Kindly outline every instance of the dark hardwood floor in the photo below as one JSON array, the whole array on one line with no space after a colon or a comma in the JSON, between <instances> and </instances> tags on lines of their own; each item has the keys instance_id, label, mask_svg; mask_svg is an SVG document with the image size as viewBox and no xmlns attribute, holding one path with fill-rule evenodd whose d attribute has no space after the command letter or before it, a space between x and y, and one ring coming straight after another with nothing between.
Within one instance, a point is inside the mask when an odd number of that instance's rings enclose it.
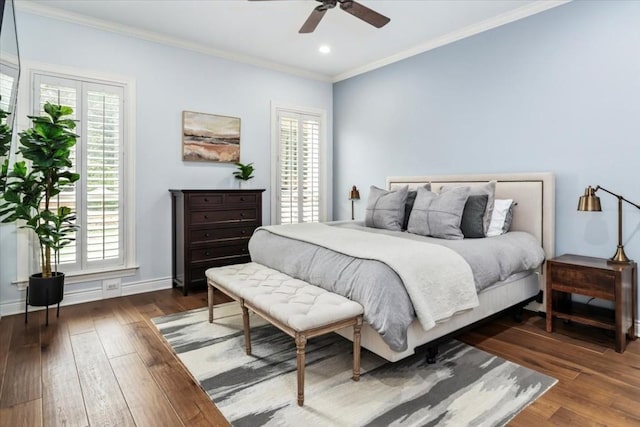
<instances>
[{"instance_id":1,"label":"dark hardwood floor","mask_svg":"<svg viewBox=\"0 0 640 427\"><path fill-rule=\"evenodd\" d=\"M27 326L22 315L3 317L0 321L0 426L68 426L101 425L175 426L228 425L224 418L179 362L149 320L156 316L206 306L206 292L194 293L184 298L179 290L165 290L61 308L60 319L50 316L50 326L44 327L44 312L31 312ZM463 335L461 340L484 350L559 379L559 383L517 416L510 424L514 426L568 425L585 426L609 426L640 425L640 340L629 344L624 354L614 353L612 336L595 329L557 322L558 332L551 334L545 333L544 318L529 314L523 323L515 323L508 317L502 317Z\"/></svg>"}]
</instances>

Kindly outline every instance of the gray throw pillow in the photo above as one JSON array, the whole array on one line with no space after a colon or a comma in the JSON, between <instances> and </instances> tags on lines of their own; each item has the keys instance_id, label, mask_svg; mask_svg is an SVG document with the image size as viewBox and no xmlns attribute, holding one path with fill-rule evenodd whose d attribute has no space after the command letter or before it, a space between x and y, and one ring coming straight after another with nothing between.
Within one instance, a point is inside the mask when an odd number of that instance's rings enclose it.
<instances>
[{"instance_id":1,"label":"gray throw pillow","mask_svg":"<svg viewBox=\"0 0 640 427\"><path fill-rule=\"evenodd\" d=\"M460 227L463 210L469 194L469 187L456 187L444 193L439 194L420 188L417 191L417 196L409 220L407 231L411 233L454 240L463 239L463 235Z\"/></svg>"},{"instance_id":2,"label":"gray throw pillow","mask_svg":"<svg viewBox=\"0 0 640 427\"><path fill-rule=\"evenodd\" d=\"M463 212L460 228L465 238L481 238L485 237L483 219L488 199L488 195L470 195L467 200Z\"/></svg>"},{"instance_id":3,"label":"gray throw pillow","mask_svg":"<svg viewBox=\"0 0 640 427\"><path fill-rule=\"evenodd\" d=\"M402 227L403 231L407 229L409 219L411 211L413 207L417 193L417 190L409 190L407 196L405 206L404 219ZM421 187L427 190L431 190L430 182Z\"/></svg>"},{"instance_id":4,"label":"gray throw pillow","mask_svg":"<svg viewBox=\"0 0 640 427\"><path fill-rule=\"evenodd\" d=\"M469 186L470 190L469 195L481 195L485 194L488 196L487 203L483 220L484 232L486 236L488 230L491 222L491 215L493 211L494 206L495 192L496 181L494 180L485 184L479 185L475 185ZM457 188L457 185L448 184L444 184L440 189L440 193L449 191L453 188Z\"/></svg>"},{"instance_id":5,"label":"gray throw pillow","mask_svg":"<svg viewBox=\"0 0 640 427\"><path fill-rule=\"evenodd\" d=\"M368 198L365 219L365 226L369 227L386 229L397 231L401 231L403 223L406 200L409 186L405 186L395 191L387 191L371 185Z\"/></svg>"}]
</instances>

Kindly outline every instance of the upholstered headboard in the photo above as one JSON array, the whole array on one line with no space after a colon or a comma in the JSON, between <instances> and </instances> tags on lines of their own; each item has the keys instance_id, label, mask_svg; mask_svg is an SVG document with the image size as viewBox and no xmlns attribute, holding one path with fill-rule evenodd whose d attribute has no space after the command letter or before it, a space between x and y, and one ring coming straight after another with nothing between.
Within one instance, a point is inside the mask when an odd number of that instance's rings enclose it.
<instances>
[{"instance_id":1,"label":"upholstered headboard","mask_svg":"<svg viewBox=\"0 0 640 427\"><path fill-rule=\"evenodd\" d=\"M435 175L391 177L387 178L387 189L394 189L408 184L410 189L431 182L432 191L439 192L442 185L447 184L466 185L470 186L482 184L492 180L497 180L495 195L496 199L512 199L518 203L514 208L513 221L510 229L518 231L526 231L538 238L545 251L547 259L554 257L555 235L555 176L551 173L515 173L511 174L483 174L461 175Z\"/></svg>"}]
</instances>

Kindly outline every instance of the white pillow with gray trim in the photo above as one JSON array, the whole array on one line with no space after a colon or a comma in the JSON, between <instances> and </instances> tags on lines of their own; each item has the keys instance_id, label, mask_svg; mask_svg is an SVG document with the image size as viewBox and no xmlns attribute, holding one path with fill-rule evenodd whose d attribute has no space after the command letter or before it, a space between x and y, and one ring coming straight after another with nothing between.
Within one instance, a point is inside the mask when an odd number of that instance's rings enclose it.
<instances>
[{"instance_id":1,"label":"white pillow with gray trim","mask_svg":"<svg viewBox=\"0 0 640 427\"><path fill-rule=\"evenodd\" d=\"M434 193L423 188L418 188L416 199L409 220L407 231L411 233L428 236L453 240L464 239L460 226L465 204L469 195L470 187L457 187L440 194Z\"/></svg>"},{"instance_id":2,"label":"white pillow with gray trim","mask_svg":"<svg viewBox=\"0 0 640 427\"><path fill-rule=\"evenodd\" d=\"M365 226L368 227L386 229L396 231L401 231L404 218L405 206L408 190L408 186L402 187L394 191L387 191L371 185L368 197L365 219Z\"/></svg>"}]
</instances>

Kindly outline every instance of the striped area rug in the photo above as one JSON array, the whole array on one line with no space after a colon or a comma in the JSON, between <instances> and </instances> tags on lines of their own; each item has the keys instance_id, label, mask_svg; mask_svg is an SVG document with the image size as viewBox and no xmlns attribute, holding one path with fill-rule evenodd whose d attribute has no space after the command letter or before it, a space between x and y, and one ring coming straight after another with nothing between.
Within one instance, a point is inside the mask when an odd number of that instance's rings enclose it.
<instances>
[{"instance_id":1,"label":"striped area rug","mask_svg":"<svg viewBox=\"0 0 640 427\"><path fill-rule=\"evenodd\" d=\"M296 366L294 340L256 316L251 316L253 356L247 356L244 351L242 320L237 302L215 307L215 324L209 324L207 308L200 309L154 318L153 322L189 371L233 426L502 426L556 383L554 379L454 340L441 346L437 364L427 365L424 355L416 355L394 363L389 363L363 348L361 377L359 383L351 380L352 359L351 342L335 334L314 338L307 343L305 406L298 407L296 401Z\"/></svg>"}]
</instances>

